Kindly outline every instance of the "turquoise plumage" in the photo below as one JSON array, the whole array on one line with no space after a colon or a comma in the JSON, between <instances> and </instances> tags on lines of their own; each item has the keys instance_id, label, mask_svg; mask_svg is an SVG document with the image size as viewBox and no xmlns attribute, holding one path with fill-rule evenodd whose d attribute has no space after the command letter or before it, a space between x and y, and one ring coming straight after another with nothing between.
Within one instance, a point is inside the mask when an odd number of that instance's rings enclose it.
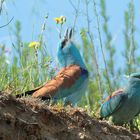
<instances>
[{"instance_id":1,"label":"turquoise plumage","mask_svg":"<svg viewBox=\"0 0 140 140\"><path fill-rule=\"evenodd\" d=\"M105 118L111 116L112 116L112 120L114 124L116 124L120 125L124 123L132 121L140 112L140 73L132 73L129 78L129 82L127 86L124 90L122 89L115 92L110 96L107 99L102 105L101 107L100 114L101 118Z\"/></svg>"},{"instance_id":2,"label":"turquoise plumage","mask_svg":"<svg viewBox=\"0 0 140 140\"><path fill-rule=\"evenodd\" d=\"M72 35L72 29L69 31L67 30L65 35L63 39L60 42L58 46L57 53L58 62L59 62L61 68L59 72L56 75L56 76L49 81L48 81L42 86L30 91L25 92L25 95L31 95L34 97L38 97L44 99L52 98L51 99L55 100L53 101L57 101L61 99L63 100L64 104L70 103L73 105L74 105L79 101L81 97L85 92L88 82L88 72L81 56L79 51L71 39Z\"/></svg>"},{"instance_id":3,"label":"turquoise plumage","mask_svg":"<svg viewBox=\"0 0 140 140\"><path fill-rule=\"evenodd\" d=\"M63 99L65 103L69 102L73 104L74 105L79 101L81 97L85 92L88 82L88 72L83 60L79 52L79 51L75 45L71 40L72 34L72 29L69 34L68 36L68 30L66 30L66 33L64 39L59 43L57 51L57 56L59 63L61 67L62 68L66 67L70 65L76 65L81 67L82 73L80 77L78 78L76 83L69 89L63 90L64 94L66 91L67 95L67 97ZM58 94L57 95L58 97Z\"/></svg>"}]
</instances>

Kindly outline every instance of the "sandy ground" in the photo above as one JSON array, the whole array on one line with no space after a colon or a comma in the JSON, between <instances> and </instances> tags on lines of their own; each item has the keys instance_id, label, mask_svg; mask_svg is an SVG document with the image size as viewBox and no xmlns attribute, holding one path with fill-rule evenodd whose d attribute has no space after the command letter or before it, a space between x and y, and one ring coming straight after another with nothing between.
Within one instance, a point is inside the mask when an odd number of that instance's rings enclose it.
<instances>
[{"instance_id":1,"label":"sandy ground","mask_svg":"<svg viewBox=\"0 0 140 140\"><path fill-rule=\"evenodd\" d=\"M64 108L59 106L48 106L43 102L37 99L29 97L20 99L16 99L16 98L8 94L0 92L0 140L136 140L134 139L140 140L140 136L137 134L133 134L124 128L116 126L109 125L107 122L98 120L93 118L86 114L86 112L81 109L68 107Z\"/></svg>"}]
</instances>

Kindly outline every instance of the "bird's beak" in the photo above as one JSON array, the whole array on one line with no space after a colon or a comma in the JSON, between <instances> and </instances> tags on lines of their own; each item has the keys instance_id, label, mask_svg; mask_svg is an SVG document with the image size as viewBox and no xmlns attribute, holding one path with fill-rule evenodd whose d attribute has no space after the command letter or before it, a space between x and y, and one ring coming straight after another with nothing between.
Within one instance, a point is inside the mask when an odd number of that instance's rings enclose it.
<instances>
[{"instance_id":1,"label":"bird's beak","mask_svg":"<svg viewBox=\"0 0 140 140\"><path fill-rule=\"evenodd\" d=\"M62 43L62 48L65 47L66 43L70 40L71 40L73 32L73 31L74 30L70 29L67 28L65 32L64 37L61 43Z\"/></svg>"},{"instance_id":2,"label":"bird's beak","mask_svg":"<svg viewBox=\"0 0 140 140\"><path fill-rule=\"evenodd\" d=\"M73 33L73 29L71 28L70 30L67 28L64 35L64 39L70 40L72 37Z\"/></svg>"},{"instance_id":3,"label":"bird's beak","mask_svg":"<svg viewBox=\"0 0 140 140\"><path fill-rule=\"evenodd\" d=\"M64 39L68 39L68 28L67 28L64 34Z\"/></svg>"},{"instance_id":4,"label":"bird's beak","mask_svg":"<svg viewBox=\"0 0 140 140\"><path fill-rule=\"evenodd\" d=\"M73 31L71 27L69 34L69 39L71 39L73 34Z\"/></svg>"}]
</instances>

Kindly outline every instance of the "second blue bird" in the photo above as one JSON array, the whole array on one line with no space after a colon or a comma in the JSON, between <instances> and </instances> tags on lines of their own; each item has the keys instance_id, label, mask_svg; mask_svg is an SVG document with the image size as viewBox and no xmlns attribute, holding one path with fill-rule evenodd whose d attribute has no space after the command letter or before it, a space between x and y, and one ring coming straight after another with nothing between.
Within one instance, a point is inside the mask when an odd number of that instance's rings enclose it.
<instances>
[{"instance_id":1,"label":"second blue bird","mask_svg":"<svg viewBox=\"0 0 140 140\"><path fill-rule=\"evenodd\" d=\"M122 89L115 92L110 96L107 99L102 105L101 107L100 114L101 118L105 118L111 116L112 116L112 120L114 124L116 124L121 125L127 122L129 122L133 120L140 112L140 73L134 73L130 75L128 84L125 89Z\"/></svg>"}]
</instances>

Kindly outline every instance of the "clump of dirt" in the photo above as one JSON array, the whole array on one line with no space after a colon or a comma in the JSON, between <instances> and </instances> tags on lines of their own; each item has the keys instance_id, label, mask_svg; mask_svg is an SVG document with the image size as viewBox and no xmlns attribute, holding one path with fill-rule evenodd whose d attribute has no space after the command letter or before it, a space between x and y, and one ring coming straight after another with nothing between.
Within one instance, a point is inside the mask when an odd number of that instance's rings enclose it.
<instances>
[{"instance_id":1,"label":"clump of dirt","mask_svg":"<svg viewBox=\"0 0 140 140\"><path fill-rule=\"evenodd\" d=\"M68 107L65 108L57 106L48 106L43 102L37 99L26 97L28 98L17 99L11 95L4 93L0 92L0 140L136 140L134 139L140 140L140 136L132 133L122 127L118 127L110 125L106 122L95 119L89 116L81 109L74 108Z\"/></svg>"}]
</instances>

